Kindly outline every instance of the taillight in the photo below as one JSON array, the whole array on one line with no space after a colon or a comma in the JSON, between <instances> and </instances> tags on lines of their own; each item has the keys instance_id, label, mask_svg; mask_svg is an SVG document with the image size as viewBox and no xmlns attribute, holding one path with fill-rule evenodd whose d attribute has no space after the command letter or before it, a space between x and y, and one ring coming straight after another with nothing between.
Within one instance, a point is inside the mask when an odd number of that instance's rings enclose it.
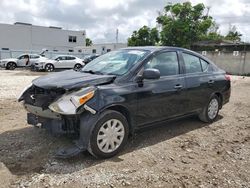
<instances>
[{"instance_id":1,"label":"taillight","mask_svg":"<svg viewBox=\"0 0 250 188\"><path fill-rule=\"evenodd\" d=\"M231 81L231 79L230 75L226 74L225 75L225 79L229 81Z\"/></svg>"}]
</instances>

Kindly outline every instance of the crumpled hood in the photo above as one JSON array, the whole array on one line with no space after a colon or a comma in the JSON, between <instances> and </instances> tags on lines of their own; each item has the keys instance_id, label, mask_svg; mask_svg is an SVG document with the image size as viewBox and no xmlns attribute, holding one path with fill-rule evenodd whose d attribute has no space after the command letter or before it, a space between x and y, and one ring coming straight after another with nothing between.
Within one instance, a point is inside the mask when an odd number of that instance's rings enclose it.
<instances>
[{"instance_id":1,"label":"crumpled hood","mask_svg":"<svg viewBox=\"0 0 250 188\"><path fill-rule=\"evenodd\" d=\"M46 89L57 88L70 89L84 87L89 86L93 86L110 82L114 79L114 75L99 75L86 73L74 71L75 70L69 70L60 72L54 73L52 73L48 75L40 77L32 81L33 84L38 87Z\"/></svg>"}]
</instances>

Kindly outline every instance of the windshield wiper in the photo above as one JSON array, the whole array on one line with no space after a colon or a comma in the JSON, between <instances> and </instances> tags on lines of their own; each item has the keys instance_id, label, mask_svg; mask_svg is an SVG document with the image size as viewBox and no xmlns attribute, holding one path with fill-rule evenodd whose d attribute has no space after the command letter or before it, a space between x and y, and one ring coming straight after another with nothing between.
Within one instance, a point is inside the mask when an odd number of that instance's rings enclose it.
<instances>
[{"instance_id":1,"label":"windshield wiper","mask_svg":"<svg viewBox=\"0 0 250 188\"><path fill-rule=\"evenodd\" d=\"M98 74L103 75L103 73L99 71L88 70L85 70L81 72L93 74Z\"/></svg>"}]
</instances>

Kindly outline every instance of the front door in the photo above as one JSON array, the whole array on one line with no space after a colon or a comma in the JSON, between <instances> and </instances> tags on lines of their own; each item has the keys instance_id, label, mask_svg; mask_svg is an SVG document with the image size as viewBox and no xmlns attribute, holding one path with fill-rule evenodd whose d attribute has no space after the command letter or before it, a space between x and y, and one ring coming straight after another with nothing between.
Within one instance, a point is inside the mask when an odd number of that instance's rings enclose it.
<instances>
[{"instance_id":1,"label":"front door","mask_svg":"<svg viewBox=\"0 0 250 188\"><path fill-rule=\"evenodd\" d=\"M67 56L59 56L56 60L55 64L54 62L55 68L65 68L66 65L67 67Z\"/></svg>"},{"instance_id":2,"label":"front door","mask_svg":"<svg viewBox=\"0 0 250 188\"><path fill-rule=\"evenodd\" d=\"M29 61L29 55L25 54L26 55L22 55L18 57L17 64L18 67L23 67L28 65Z\"/></svg>"},{"instance_id":3,"label":"front door","mask_svg":"<svg viewBox=\"0 0 250 188\"><path fill-rule=\"evenodd\" d=\"M151 68L158 69L161 75L160 79L154 80L144 80L142 86L138 88L138 108L136 116L137 124L138 127L144 126L151 123L168 119L174 117L179 116L186 113L187 106L186 95L186 89L184 77L181 73L178 58L177 52L171 51L165 51L157 54L149 61L145 64L144 69Z\"/></svg>"}]
</instances>

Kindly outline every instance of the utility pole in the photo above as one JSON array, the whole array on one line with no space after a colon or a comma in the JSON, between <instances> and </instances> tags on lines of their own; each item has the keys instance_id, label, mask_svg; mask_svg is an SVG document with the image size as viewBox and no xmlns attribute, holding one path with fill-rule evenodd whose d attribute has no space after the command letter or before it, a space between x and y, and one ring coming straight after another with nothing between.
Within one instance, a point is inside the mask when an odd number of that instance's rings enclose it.
<instances>
[{"instance_id":1,"label":"utility pole","mask_svg":"<svg viewBox=\"0 0 250 188\"><path fill-rule=\"evenodd\" d=\"M119 29L117 27L116 32L116 45L118 42Z\"/></svg>"},{"instance_id":2,"label":"utility pole","mask_svg":"<svg viewBox=\"0 0 250 188\"><path fill-rule=\"evenodd\" d=\"M208 18L209 14L211 7L209 6L205 7L207 8L207 13L206 15Z\"/></svg>"}]
</instances>

